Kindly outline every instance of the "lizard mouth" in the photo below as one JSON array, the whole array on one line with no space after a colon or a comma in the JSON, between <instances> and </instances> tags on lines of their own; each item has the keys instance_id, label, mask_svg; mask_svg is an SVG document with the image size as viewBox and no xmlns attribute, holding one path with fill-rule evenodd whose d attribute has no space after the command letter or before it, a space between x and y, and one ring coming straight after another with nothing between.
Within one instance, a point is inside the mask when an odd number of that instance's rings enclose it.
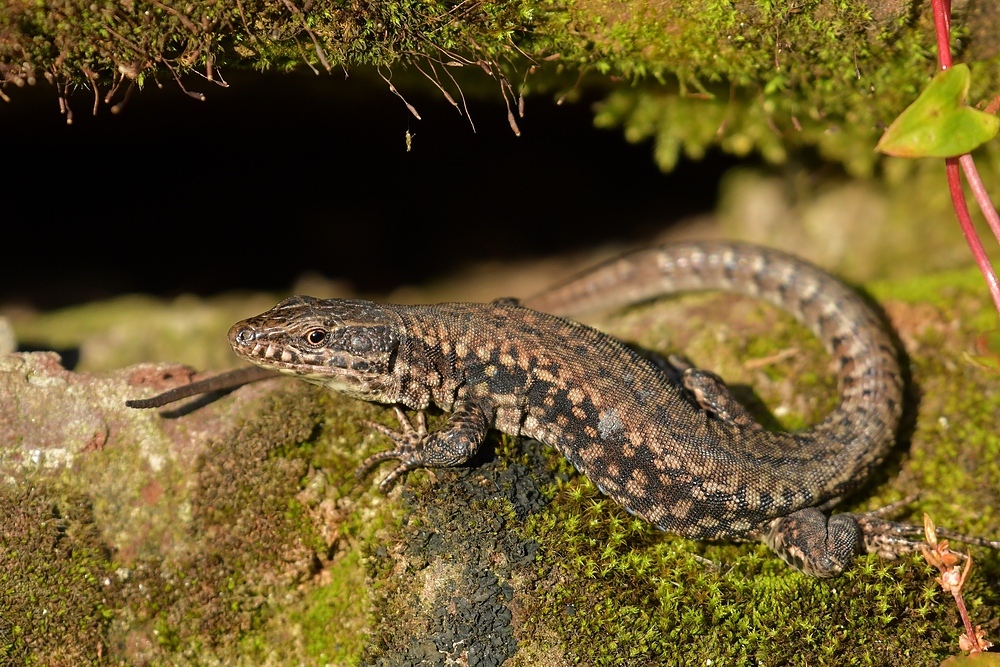
<instances>
[{"instance_id":1,"label":"lizard mouth","mask_svg":"<svg viewBox=\"0 0 1000 667\"><path fill-rule=\"evenodd\" d=\"M275 340L281 334L244 326L240 323L231 328L228 335L230 344L236 354L247 361L276 370L292 373L318 371L329 373L338 371L364 373L368 371L367 362L352 355L324 349L315 351L301 349L284 341L279 342Z\"/></svg>"},{"instance_id":2,"label":"lizard mouth","mask_svg":"<svg viewBox=\"0 0 1000 667\"><path fill-rule=\"evenodd\" d=\"M253 364L355 396L370 397L383 387L379 375L367 360L344 352L325 350L302 350L286 341L277 341L281 333L251 327L242 322L233 326L228 333L229 342L236 355Z\"/></svg>"}]
</instances>

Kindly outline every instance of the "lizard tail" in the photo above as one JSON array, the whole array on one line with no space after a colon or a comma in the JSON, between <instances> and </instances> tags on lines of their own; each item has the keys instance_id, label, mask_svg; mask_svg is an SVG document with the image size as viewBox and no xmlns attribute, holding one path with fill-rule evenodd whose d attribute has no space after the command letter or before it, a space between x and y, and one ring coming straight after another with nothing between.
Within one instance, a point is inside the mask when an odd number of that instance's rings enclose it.
<instances>
[{"instance_id":1,"label":"lizard tail","mask_svg":"<svg viewBox=\"0 0 1000 667\"><path fill-rule=\"evenodd\" d=\"M882 460L892 445L901 415L903 383L895 347L882 318L857 293L833 276L809 263L776 250L747 244L716 242L666 244L633 252L598 266L523 302L527 307L564 316L604 310L672 294L693 291L718 290L762 299L787 311L812 330L833 357L838 370L839 407L811 431L798 437L822 438L831 444L828 463L833 468L843 464L828 482L828 490L839 497Z\"/></svg>"}]
</instances>

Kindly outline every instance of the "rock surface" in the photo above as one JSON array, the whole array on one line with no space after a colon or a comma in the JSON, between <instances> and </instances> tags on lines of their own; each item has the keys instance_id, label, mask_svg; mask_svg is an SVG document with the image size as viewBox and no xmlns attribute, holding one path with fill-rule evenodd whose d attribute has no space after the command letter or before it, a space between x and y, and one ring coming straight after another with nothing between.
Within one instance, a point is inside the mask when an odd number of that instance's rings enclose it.
<instances>
[{"instance_id":1,"label":"rock surface","mask_svg":"<svg viewBox=\"0 0 1000 667\"><path fill-rule=\"evenodd\" d=\"M67 371L52 352L0 355L0 611L0 664L448 665L688 664L746 659L764 664L858 661L882 664L935 664L956 650L960 628L950 597L940 592L919 557L889 563L869 556L843 577L822 583L791 571L762 546L697 543L666 536L614 506L554 452L534 442L491 435L484 453L463 469L413 472L385 497L377 492L375 478L354 479L357 462L386 444L360 425L365 418L392 425L392 410L327 394L303 383L278 378L169 410L129 411L124 399L147 396L199 376L180 364L142 363L113 370ZM913 389L900 446L849 507L870 509L920 490L923 499L902 518L918 521L924 509L941 525L988 537L1000 534L1000 493L997 355L983 331L996 325L975 274L959 273L873 287L909 357ZM818 420L836 402L827 358L818 343L785 315L755 302L721 296L694 296L638 307L600 323L617 335L661 351L677 350L720 373L770 426L798 429ZM966 597L974 621L995 636L1000 607L999 556L974 548L976 563Z\"/></svg>"}]
</instances>

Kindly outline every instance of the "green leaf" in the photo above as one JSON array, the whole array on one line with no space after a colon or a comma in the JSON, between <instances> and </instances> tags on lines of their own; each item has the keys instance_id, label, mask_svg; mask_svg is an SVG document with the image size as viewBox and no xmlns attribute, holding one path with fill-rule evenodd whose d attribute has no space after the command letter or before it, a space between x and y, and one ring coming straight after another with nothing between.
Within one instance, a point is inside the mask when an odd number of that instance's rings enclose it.
<instances>
[{"instance_id":1,"label":"green leaf","mask_svg":"<svg viewBox=\"0 0 1000 667\"><path fill-rule=\"evenodd\" d=\"M967 65L959 64L937 74L920 96L893 121L876 146L876 150L892 156L913 158L926 157L946 158L962 155L993 139L1000 130L1000 118L974 109L964 104L970 85L970 73Z\"/></svg>"},{"instance_id":2,"label":"green leaf","mask_svg":"<svg viewBox=\"0 0 1000 667\"><path fill-rule=\"evenodd\" d=\"M976 653L978 654L962 655L949 657L941 663L941 667L1000 667L1000 654L994 653Z\"/></svg>"}]
</instances>

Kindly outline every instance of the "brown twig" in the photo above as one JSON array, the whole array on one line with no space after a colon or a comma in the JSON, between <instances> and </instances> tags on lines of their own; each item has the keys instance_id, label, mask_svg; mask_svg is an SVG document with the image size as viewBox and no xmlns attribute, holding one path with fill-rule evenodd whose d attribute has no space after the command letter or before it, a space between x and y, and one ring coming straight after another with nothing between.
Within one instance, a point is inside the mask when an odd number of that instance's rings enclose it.
<instances>
[{"instance_id":1,"label":"brown twig","mask_svg":"<svg viewBox=\"0 0 1000 667\"><path fill-rule=\"evenodd\" d=\"M130 99L136 84L134 80L130 80L129 85L124 94L122 101L117 103L110 108L111 114L119 114L124 108Z\"/></svg>"},{"instance_id":2,"label":"brown twig","mask_svg":"<svg viewBox=\"0 0 1000 667\"><path fill-rule=\"evenodd\" d=\"M206 97L203 93L192 91L188 91L182 83L177 73L166 59L161 58L160 60L172 74L177 84L186 95L200 101L205 101Z\"/></svg>"},{"instance_id":3,"label":"brown twig","mask_svg":"<svg viewBox=\"0 0 1000 667\"><path fill-rule=\"evenodd\" d=\"M414 107L401 95L388 78L383 75L379 67L377 71L379 75L387 84L390 91L402 100L410 112L419 120L422 118Z\"/></svg>"},{"instance_id":4,"label":"brown twig","mask_svg":"<svg viewBox=\"0 0 1000 667\"><path fill-rule=\"evenodd\" d=\"M476 133L476 129L470 113L468 109L465 97L461 87L457 81L447 68L449 66L445 65L445 72L456 86L456 87L459 92L466 118L469 122L473 132Z\"/></svg>"},{"instance_id":5,"label":"brown twig","mask_svg":"<svg viewBox=\"0 0 1000 667\"><path fill-rule=\"evenodd\" d=\"M69 103L68 97L69 97L68 93L69 83L63 85L62 91L59 95L60 112L66 115L66 125L72 125L73 121L73 113Z\"/></svg>"},{"instance_id":6,"label":"brown twig","mask_svg":"<svg viewBox=\"0 0 1000 667\"><path fill-rule=\"evenodd\" d=\"M562 105L568 96L574 92L580 85L582 79L589 69L585 66L581 68L578 77L572 88L568 91L559 97L556 102L557 105Z\"/></svg>"},{"instance_id":7,"label":"brown twig","mask_svg":"<svg viewBox=\"0 0 1000 667\"><path fill-rule=\"evenodd\" d=\"M304 15L301 10L292 3L291 0L281 0L294 14L296 14L302 23L304 29L310 37L315 47L316 52L320 62L329 73L331 71L331 67L321 46L314 33L308 25Z\"/></svg>"},{"instance_id":8,"label":"brown twig","mask_svg":"<svg viewBox=\"0 0 1000 667\"><path fill-rule=\"evenodd\" d=\"M436 80L436 70L434 78L431 76L421 68L418 62L414 61L413 64L420 73L439 89L439 90L445 98L456 110L462 116L462 111L450 94L446 91L438 80ZM428 57L428 61L433 69L433 64Z\"/></svg>"}]
</instances>

